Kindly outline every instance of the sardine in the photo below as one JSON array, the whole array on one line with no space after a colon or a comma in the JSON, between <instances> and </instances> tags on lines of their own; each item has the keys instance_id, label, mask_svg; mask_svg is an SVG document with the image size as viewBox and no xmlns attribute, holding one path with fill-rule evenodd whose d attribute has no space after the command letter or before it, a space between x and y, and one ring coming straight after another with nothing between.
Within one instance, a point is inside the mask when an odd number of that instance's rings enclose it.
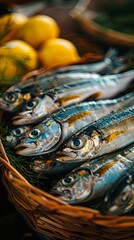
<instances>
[{"instance_id":1,"label":"sardine","mask_svg":"<svg viewBox=\"0 0 134 240\"><path fill-rule=\"evenodd\" d=\"M92 79L100 77L98 76L100 75L93 73L88 73L84 74L80 72L78 73L72 73L57 75L50 77L44 76L44 78L42 79L36 79L38 80L31 79L24 83L19 83L10 87L5 93L4 92L0 98L0 108L6 111L13 112L15 112L21 108L25 102L27 102L34 97L44 93L50 89L55 88L53 87L59 86L64 83L65 84L71 82L73 81L71 80L78 80L88 79L92 78Z\"/></svg>"},{"instance_id":2,"label":"sardine","mask_svg":"<svg viewBox=\"0 0 134 240\"><path fill-rule=\"evenodd\" d=\"M121 74L105 76L95 79L76 81L68 84L64 84L60 86L54 88L44 94L41 95L34 98L26 104L24 108L13 117L12 122L13 125L18 125L29 124L39 122L49 115L64 107L66 107L75 103L81 102L89 98L96 99L104 99L111 98L115 96L119 93L126 89L128 85L132 80L134 76L134 70L130 70Z\"/></svg>"},{"instance_id":3,"label":"sardine","mask_svg":"<svg viewBox=\"0 0 134 240\"><path fill-rule=\"evenodd\" d=\"M4 146L7 146L11 148L14 148L22 137L25 136L26 132L30 131L32 127L33 126L28 125L30 126L19 126L10 130L9 132L5 137L4 143L3 141Z\"/></svg>"},{"instance_id":4,"label":"sardine","mask_svg":"<svg viewBox=\"0 0 134 240\"><path fill-rule=\"evenodd\" d=\"M87 125L92 122L109 113L114 110L118 111L126 107L132 106L134 101L134 92L130 93L116 99L103 100L84 102L67 107L58 111L58 112L53 114L37 125L33 127L28 131L26 133L16 147L18 154L23 154L27 156L43 154L47 154L48 153L53 152L58 149L59 146L79 130ZM23 150L19 151L20 146L23 147Z\"/></svg>"},{"instance_id":5,"label":"sardine","mask_svg":"<svg viewBox=\"0 0 134 240\"><path fill-rule=\"evenodd\" d=\"M117 54L118 54L116 49L109 49L105 56L103 60L96 63L72 65L73 66L59 67L58 69L50 71L44 74L38 76L38 75L28 80L27 82L23 83L19 83L12 86L8 89L6 91L0 98L0 108L6 111L14 112L21 108L24 103L29 100L34 96L40 94L43 90L43 92L48 90L49 89L59 85L64 82L65 83L68 81L72 81L72 79L70 79L76 75L74 74L81 75L85 75L86 73L90 75L89 77L97 76L101 72L106 69L107 70L107 74L110 74L110 71L116 68L116 65L122 65L122 61L116 59ZM82 77L83 79L83 76L79 76L78 78ZM75 79L77 78L76 76Z\"/></svg>"},{"instance_id":6,"label":"sardine","mask_svg":"<svg viewBox=\"0 0 134 240\"><path fill-rule=\"evenodd\" d=\"M104 197L107 192L116 182L119 178L128 172L128 170L134 167L134 144L119 151L109 155L100 157L93 160L85 163L74 169L73 171L62 178L54 185L50 191L50 193L71 204L76 204L89 201L95 199L99 198Z\"/></svg>"},{"instance_id":7,"label":"sardine","mask_svg":"<svg viewBox=\"0 0 134 240\"><path fill-rule=\"evenodd\" d=\"M97 157L108 153L113 152L127 145L132 143L134 139L134 106L129 108L124 109L117 112L112 112L92 123L83 128L74 135L57 151L57 155L56 159L59 161L71 162L76 161L82 161L85 159L92 159Z\"/></svg>"},{"instance_id":8,"label":"sardine","mask_svg":"<svg viewBox=\"0 0 134 240\"><path fill-rule=\"evenodd\" d=\"M110 188L104 199L104 205L102 205L100 211L105 214L112 215L122 215L132 211L134 208L134 168L132 168L128 171L116 181L115 185Z\"/></svg>"}]
</instances>

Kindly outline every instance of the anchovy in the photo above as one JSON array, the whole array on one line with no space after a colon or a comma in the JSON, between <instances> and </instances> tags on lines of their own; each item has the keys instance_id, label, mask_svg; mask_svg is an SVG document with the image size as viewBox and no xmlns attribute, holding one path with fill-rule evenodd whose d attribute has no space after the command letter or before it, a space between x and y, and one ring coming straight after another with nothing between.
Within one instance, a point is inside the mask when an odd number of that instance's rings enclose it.
<instances>
[{"instance_id":1,"label":"anchovy","mask_svg":"<svg viewBox=\"0 0 134 240\"><path fill-rule=\"evenodd\" d=\"M54 185L50 191L50 193L57 196L62 200L67 202L71 204L76 204L89 201L95 199L99 198L104 197L107 192L111 187L115 185L116 181L122 176L127 173L130 169L134 167L134 144L131 145L115 153L100 157L93 160L85 163L74 169L73 171L62 178Z\"/></svg>"},{"instance_id":2,"label":"anchovy","mask_svg":"<svg viewBox=\"0 0 134 240\"><path fill-rule=\"evenodd\" d=\"M100 211L105 214L112 215L122 215L132 211L134 208L134 169L132 168L128 171L116 181L115 185L110 188L104 199L104 204L101 208Z\"/></svg>"},{"instance_id":3,"label":"anchovy","mask_svg":"<svg viewBox=\"0 0 134 240\"><path fill-rule=\"evenodd\" d=\"M23 137L16 147L18 154L23 154L27 156L43 154L47 154L48 153L53 152L58 149L58 147L70 137L83 127L105 115L109 113L114 110L118 111L126 107L132 106L134 101L134 91L116 99L103 100L84 102L70 106L60 110L56 113L53 114L37 125L31 128ZM19 147L23 147L23 150L19 151Z\"/></svg>"},{"instance_id":4,"label":"anchovy","mask_svg":"<svg viewBox=\"0 0 134 240\"><path fill-rule=\"evenodd\" d=\"M114 113L115 112L112 112L103 117L99 119L95 122L90 124L83 128L74 135L69 139L67 141L63 146L61 146L57 153L57 155L56 159L59 161L72 162L77 160L78 159L82 161L85 159L92 159L99 156L112 152L113 152L133 142L134 138L134 105L133 107L127 108Z\"/></svg>"},{"instance_id":5,"label":"anchovy","mask_svg":"<svg viewBox=\"0 0 134 240\"><path fill-rule=\"evenodd\" d=\"M13 117L12 122L13 125L18 125L29 124L39 122L49 115L64 107L66 107L75 103L81 102L89 98L96 99L104 99L111 98L115 96L119 93L126 89L128 85L132 80L134 76L134 70L131 70L124 73L115 75L103 76L96 79L84 80L76 81L56 87L45 93L32 99L32 100L28 102L22 110Z\"/></svg>"},{"instance_id":6,"label":"anchovy","mask_svg":"<svg viewBox=\"0 0 134 240\"><path fill-rule=\"evenodd\" d=\"M114 69L120 65L122 65L122 61L116 59L117 54L117 50L113 49L110 49L106 54L103 61L100 61L96 63L84 64L80 65L75 65L63 67L60 67L57 69L35 77L28 80L27 82L14 85L8 89L6 91L0 98L0 108L4 110L5 111L15 112L22 107L25 102L29 100L34 96L40 94L43 90L43 92L48 90L49 89L59 85L64 81L65 84L68 81L72 81L71 77L74 77L76 73L77 74L76 78L84 77L85 79L85 76L77 76L80 75L85 75L87 72L87 76L89 73L89 78L94 76L98 77L96 76L102 71L106 69L107 69L107 73L110 74L111 68L112 70Z\"/></svg>"}]
</instances>

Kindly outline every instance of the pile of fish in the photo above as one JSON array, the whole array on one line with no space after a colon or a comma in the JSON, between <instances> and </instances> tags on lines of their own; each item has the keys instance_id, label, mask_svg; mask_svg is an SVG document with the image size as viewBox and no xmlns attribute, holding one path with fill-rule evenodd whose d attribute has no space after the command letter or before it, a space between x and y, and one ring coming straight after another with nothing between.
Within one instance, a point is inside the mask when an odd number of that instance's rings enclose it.
<instances>
[{"instance_id":1,"label":"pile of fish","mask_svg":"<svg viewBox=\"0 0 134 240\"><path fill-rule=\"evenodd\" d=\"M94 63L61 67L31 79L24 83L19 83L11 87L1 94L0 101L0 107L11 119L11 121L7 120L7 125L11 125L5 137L4 145L12 149L16 155L24 156L29 162L29 167L33 173L41 173L49 178L51 182L49 192L60 199L70 204L79 204L86 203L101 198L104 200L100 210L105 214L121 215L130 212L134 209L134 105L134 93L133 89L125 92L128 87L133 83L134 77L134 69L127 69L123 57L118 56L117 50L113 49L109 49L102 61Z\"/></svg>"}]
</instances>

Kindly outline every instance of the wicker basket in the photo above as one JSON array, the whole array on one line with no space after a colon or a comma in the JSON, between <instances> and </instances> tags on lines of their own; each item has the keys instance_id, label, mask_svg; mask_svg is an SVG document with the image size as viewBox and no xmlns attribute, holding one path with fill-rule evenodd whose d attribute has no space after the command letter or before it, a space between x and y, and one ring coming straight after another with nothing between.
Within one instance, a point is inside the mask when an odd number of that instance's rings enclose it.
<instances>
[{"instance_id":1,"label":"wicker basket","mask_svg":"<svg viewBox=\"0 0 134 240\"><path fill-rule=\"evenodd\" d=\"M52 238L50 239L73 240L106 240L110 239L119 240L125 240L134 239L134 216L123 216L119 217L109 216L102 215L99 211L84 207L70 205L49 194L30 184L11 164L8 158L2 143L0 140L0 162L2 165L2 180L8 192L9 200L13 203L16 208L26 219L34 230L42 236L41 239L46 239L45 236ZM79 62L80 65L86 62L95 62L102 59L104 57L102 54L91 53L83 56ZM45 73L48 69L43 68L38 70L31 72L25 75L22 81L26 81L32 77L35 77L36 75Z\"/></svg>"},{"instance_id":2,"label":"wicker basket","mask_svg":"<svg viewBox=\"0 0 134 240\"><path fill-rule=\"evenodd\" d=\"M134 216L120 216L115 217L102 215L99 211L84 207L72 206L61 201L57 198L31 185L17 170L12 167L3 147L2 143L0 143L0 150L3 157L0 157L0 161L3 165L2 171L3 173L3 182L8 191L10 201L15 205L16 209L22 213L26 218L34 230L40 233L48 236L53 239L72 240L101 240L110 239L125 240L134 239Z\"/></svg>"}]
</instances>

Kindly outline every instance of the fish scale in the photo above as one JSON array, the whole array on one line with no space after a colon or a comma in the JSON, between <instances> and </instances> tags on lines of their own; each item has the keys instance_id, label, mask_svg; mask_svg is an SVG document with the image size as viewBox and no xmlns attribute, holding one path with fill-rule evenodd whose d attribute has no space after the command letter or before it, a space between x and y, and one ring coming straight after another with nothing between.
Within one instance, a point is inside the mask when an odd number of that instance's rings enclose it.
<instances>
[{"instance_id":1,"label":"fish scale","mask_svg":"<svg viewBox=\"0 0 134 240\"><path fill-rule=\"evenodd\" d=\"M117 150L133 142L134 138L134 106L117 111L118 112L112 112L100 118L96 121L86 126L77 132L72 137L67 140L65 144L61 146L59 150L56 154L56 158L58 161L69 162L78 161L86 159L91 159Z\"/></svg>"},{"instance_id":2,"label":"fish scale","mask_svg":"<svg viewBox=\"0 0 134 240\"><path fill-rule=\"evenodd\" d=\"M118 181L121 176L123 176L131 170L134 166L134 143L118 151L95 159L82 164L76 168L56 182L52 188L51 187L50 193L57 196L62 200L67 202L70 204L76 204L85 202L89 202L94 199L100 198L105 196L105 195L109 189L115 186L116 181ZM122 157L123 154L123 159Z\"/></svg>"},{"instance_id":3,"label":"fish scale","mask_svg":"<svg viewBox=\"0 0 134 240\"><path fill-rule=\"evenodd\" d=\"M134 92L125 95L121 97L116 99L106 100L102 100L85 102L73 105L69 107L62 109L54 114L47 118L43 121L33 127L25 134L16 147L17 154L28 155L33 156L31 155L47 154L56 151L60 146L64 142L70 137L76 133L83 127L87 126L91 123L97 120L101 117L109 113L114 110L114 111L118 111L129 106L133 105ZM31 142L31 147L29 146Z\"/></svg>"},{"instance_id":4,"label":"fish scale","mask_svg":"<svg viewBox=\"0 0 134 240\"><path fill-rule=\"evenodd\" d=\"M102 76L99 78L86 80L88 79L77 81L73 81L67 84L64 84L54 88L35 98L34 98L23 107L21 111L16 114L12 119L12 125L19 125L36 123L41 121L54 112L56 112L62 108L81 102L91 99L93 100L97 99L106 99L115 97L118 93L125 89L132 80L134 76L134 70L130 70L124 73L112 76ZM33 104L33 107L30 106Z\"/></svg>"}]
</instances>

